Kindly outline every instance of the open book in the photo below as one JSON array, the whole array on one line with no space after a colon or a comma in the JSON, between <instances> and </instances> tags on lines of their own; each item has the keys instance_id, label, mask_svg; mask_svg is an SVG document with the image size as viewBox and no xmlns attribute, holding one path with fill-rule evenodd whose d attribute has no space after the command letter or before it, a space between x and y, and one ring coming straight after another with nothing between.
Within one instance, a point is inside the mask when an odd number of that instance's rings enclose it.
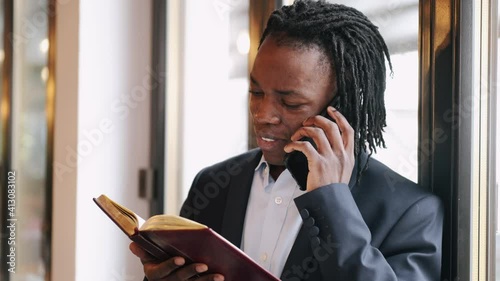
<instances>
[{"instance_id":1,"label":"open book","mask_svg":"<svg viewBox=\"0 0 500 281\"><path fill-rule=\"evenodd\" d=\"M187 263L198 262L208 264L209 273L219 273L225 276L225 281L240 280L255 280L264 281L279 280L255 262L242 251L213 230L206 226L188 219L173 215L156 215L145 221L133 212L105 196L104 194L93 200L124 233L133 241L137 243L145 250L160 261L162 261L174 256L181 256L185 258Z\"/></svg>"}]
</instances>

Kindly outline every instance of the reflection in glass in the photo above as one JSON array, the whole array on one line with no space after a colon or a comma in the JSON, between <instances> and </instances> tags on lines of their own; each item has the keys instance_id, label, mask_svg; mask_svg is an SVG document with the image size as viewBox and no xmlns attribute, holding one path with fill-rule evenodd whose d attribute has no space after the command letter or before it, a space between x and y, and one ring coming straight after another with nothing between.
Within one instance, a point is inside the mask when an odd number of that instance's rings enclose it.
<instances>
[{"instance_id":1,"label":"reflection in glass","mask_svg":"<svg viewBox=\"0 0 500 281\"><path fill-rule=\"evenodd\" d=\"M13 76L13 117L13 130L11 138L13 147L12 160L12 168L16 170L17 202L16 215L18 219L17 223L16 250L17 254L16 273L11 275L11 280L15 281L19 280L45 280L46 270L43 255L46 251L46 243L42 243L46 227L44 223L45 212L49 209L46 205L47 190L45 185L46 179L47 124L45 111L46 101L46 93L47 61L49 44L48 37L48 0L31 1L27 0L15 1L14 3L14 52L13 63L14 67Z\"/></svg>"}]
</instances>

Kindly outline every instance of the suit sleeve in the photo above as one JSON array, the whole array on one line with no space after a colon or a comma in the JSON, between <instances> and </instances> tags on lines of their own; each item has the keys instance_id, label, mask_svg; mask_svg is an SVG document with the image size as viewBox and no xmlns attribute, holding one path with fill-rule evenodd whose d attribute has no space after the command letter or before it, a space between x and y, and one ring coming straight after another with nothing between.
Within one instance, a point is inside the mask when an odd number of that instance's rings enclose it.
<instances>
[{"instance_id":1,"label":"suit sleeve","mask_svg":"<svg viewBox=\"0 0 500 281\"><path fill-rule=\"evenodd\" d=\"M348 186L344 184L332 184L307 193L295 199L296 205L302 217L305 226L311 228L310 233L316 234L311 237L311 245L314 256L318 262L323 280L356 281L370 280L375 281L415 280L424 281L439 280L441 268L441 253L443 214L441 202L433 194L423 197L407 208L401 217L396 221L381 245L377 248L371 245L371 234L353 198Z\"/></svg>"}]
</instances>

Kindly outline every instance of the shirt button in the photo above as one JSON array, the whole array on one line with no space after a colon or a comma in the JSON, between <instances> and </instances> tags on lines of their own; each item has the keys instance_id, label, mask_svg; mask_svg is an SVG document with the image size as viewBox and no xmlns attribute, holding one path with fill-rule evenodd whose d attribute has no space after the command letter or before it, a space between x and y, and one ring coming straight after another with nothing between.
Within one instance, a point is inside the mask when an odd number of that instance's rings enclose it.
<instances>
[{"instance_id":1,"label":"shirt button","mask_svg":"<svg viewBox=\"0 0 500 281\"><path fill-rule=\"evenodd\" d=\"M280 204L281 204L283 200L282 199L281 197L276 197L275 199L275 203L279 205Z\"/></svg>"},{"instance_id":2,"label":"shirt button","mask_svg":"<svg viewBox=\"0 0 500 281\"><path fill-rule=\"evenodd\" d=\"M265 253L264 252L261 256L261 261L263 262L267 261L267 254Z\"/></svg>"}]
</instances>

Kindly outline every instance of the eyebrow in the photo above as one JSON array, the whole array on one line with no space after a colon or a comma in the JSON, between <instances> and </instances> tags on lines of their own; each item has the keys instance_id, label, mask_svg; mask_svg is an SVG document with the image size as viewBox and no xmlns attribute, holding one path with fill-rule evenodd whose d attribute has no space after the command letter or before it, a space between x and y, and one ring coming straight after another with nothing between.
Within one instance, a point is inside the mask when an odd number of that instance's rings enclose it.
<instances>
[{"instance_id":1,"label":"eyebrow","mask_svg":"<svg viewBox=\"0 0 500 281\"><path fill-rule=\"evenodd\" d=\"M291 90L279 90L273 89L274 92L280 95L288 96L293 95L299 95L299 93L295 91ZM260 87L259 83L256 81L254 77L250 74L250 81L254 84L255 84L259 87Z\"/></svg>"}]
</instances>

